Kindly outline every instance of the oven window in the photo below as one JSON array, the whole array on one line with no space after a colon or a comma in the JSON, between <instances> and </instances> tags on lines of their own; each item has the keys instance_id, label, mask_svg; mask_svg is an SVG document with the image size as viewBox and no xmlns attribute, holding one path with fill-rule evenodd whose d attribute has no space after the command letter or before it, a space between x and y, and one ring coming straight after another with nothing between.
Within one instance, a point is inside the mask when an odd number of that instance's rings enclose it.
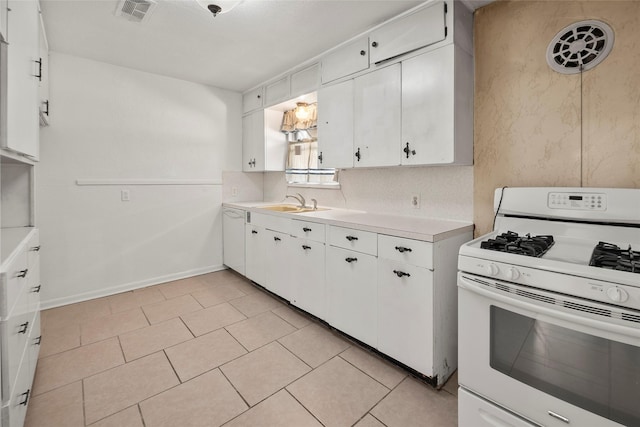
<instances>
[{"instance_id":1,"label":"oven window","mask_svg":"<svg viewBox=\"0 0 640 427\"><path fill-rule=\"evenodd\" d=\"M490 317L490 366L504 374L539 390L606 418L625 425L640 425L640 348L630 345L587 334L523 316L495 306L491 306Z\"/></svg>"}]
</instances>

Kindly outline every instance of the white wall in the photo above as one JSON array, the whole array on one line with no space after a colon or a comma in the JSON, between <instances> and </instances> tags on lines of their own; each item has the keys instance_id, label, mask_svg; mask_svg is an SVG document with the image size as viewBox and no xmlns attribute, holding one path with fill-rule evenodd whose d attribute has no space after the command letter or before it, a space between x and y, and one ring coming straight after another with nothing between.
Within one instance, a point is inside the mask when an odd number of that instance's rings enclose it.
<instances>
[{"instance_id":1,"label":"white wall","mask_svg":"<svg viewBox=\"0 0 640 427\"><path fill-rule=\"evenodd\" d=\"M364 169L347 169L339 172L340 190L311 189L291 187L287 188L284 173L272 172L264 174L264 201L283 201L286 194L300 193L308 200L316 197L319 205L368 211L413 216L469 221L473 222L473 166L439 166L437 167L403 167ZM411 197L415 194L420 196L420 206L417 210L411 204ZM287 199L287 203L295 203L295 200Z\"/></svg>"},{"instance_id":2,"label":"white wall","mask_svg":"<svg viewBox=\"0 0 640 427\"><path fill-rule=\"evenodd\" d=\"M41 231L42 256L41 273L43 305L49 307L222 268L222 250L220 205L222 198L222 169L241 169L241 94L54 52L50 57L51 126L41 131L41 160L36 173L36 223ZM152 180L157 185L76 185L77 180ZM122 189L130 190L130 202L121 201Z\"/></svg>"}]
</instances>

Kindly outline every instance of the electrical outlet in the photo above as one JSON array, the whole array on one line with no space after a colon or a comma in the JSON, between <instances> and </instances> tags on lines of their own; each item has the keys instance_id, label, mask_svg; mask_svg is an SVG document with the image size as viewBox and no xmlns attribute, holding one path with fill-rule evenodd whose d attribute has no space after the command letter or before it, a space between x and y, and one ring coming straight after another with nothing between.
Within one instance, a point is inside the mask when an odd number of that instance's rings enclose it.
<instances>
[{"instance_id":1,"label":"electrical outlet","mask_svg":"<svg viewBox=\"0 0 640 427\"><path fill-rule=\"evenodd\" d=\"M128 190L121 190L121 201L130 201L130 191Z\"/></svg>"},{"instance_id":2,"label":"electrical outlet","mask_svg":"<svg viewBox=\"0 0 640 427\"><path fill-rule=\"evenodd\" d=\"M411 196L411 204L414 209L419 209L420 207L420 196L419 194L415 194Z\"/></svg>"},{"instance_id":3,"label":"electrical outlet","mask_svg":"<svg viewBox=\"0 0 640 427\"><path fill-rule=\"evenodd\" d=\"M235 187L235 186L231 188L231 196L235 197L238 196L238 187Z\"/></svg>"}]
</instances>

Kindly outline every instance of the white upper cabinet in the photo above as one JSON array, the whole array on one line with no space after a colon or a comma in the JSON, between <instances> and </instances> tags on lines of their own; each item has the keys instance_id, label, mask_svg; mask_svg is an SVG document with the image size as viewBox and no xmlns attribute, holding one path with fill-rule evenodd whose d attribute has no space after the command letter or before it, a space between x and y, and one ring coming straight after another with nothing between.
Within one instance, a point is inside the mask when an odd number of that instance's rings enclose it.
<instances>
[{"instance_id":1,"label":"white upper cabinet","mask_svg":"<svg viewBox=\"0 0 640 427\"><path fill-rule=\"evenodd\" d=\"M242 122L243 130L242 138L243 146L243 171L248 172L281 171L285 171L285 163L288 145L285 136L279 131L282 120L282 112L266 109L256 111L244 117Z\"/></svg>"},{"instance_id":2,"label":"white upper cabinet","mask_svg":"<svg viewBox=\"0 0 640 427\"><path fill-rule=\"evenodd\" d=\"M322 66L321 77L322 84L324 84L369 68L369 38L365 36L355 40L335 50L323 57L321 62Z\"/></svg>"},{"instance_id":3,"label":"white upper cabinet","mask_svg":"<svg viewBox=\"0 0 640 427\"><path fill-rule=\"evenodd\" d=\"M290 96L294 97L316 91L319 85L319 73L320 67L319 62L311 66L292 74L290 78Z\"/></svg>"},{"instance_id":4,"label":"white upper cabinet","mask_svg":"<svg viewBox=\"0 0 640 427\"><path fill-rule=\"evenodd\" d=\"M0 0L0 35L4 41L8 41L7 25L8 13L8 0Z\"/></svg>"},{"instance_id":5,"label":"white upper cabinet","mask_svg":"<svg viewBox=\"0 0 640 427\"><path fill-rule=\"evenodd\" d=\"M370 62L376 64L435 43L444 40L447 36L445 19L446 15L446 4L440 1L382 26L371 32L369 37L370 43Z\"/></svg>"},{"instance_id":6,"label":"white upper cabinet","mask_svg":"<svg viewBox=\"0 0 640 427\"><path fill-rule=\"evenodd\" d=\"M248 113L257 109L263 107L263 87L260 87L244 94L243 97L243 114Z\"/></svg>"},{"instance_id":7,"label":"white upper cabinet","mask_svg":"<svg viewBox=\"0 0 640 427\"><path fill-rule=\"evenodd\" d=\"M401 64L398 63L364 75L354 79L354 167L375 167L400 165L400 159L399 142L401 138Z\"/></svg>"},{"instance_id":8,"label":"white upper cabinet","mask_svg":"<svg viewBox=\"0 0 640 427\"><path fill-rule=\"evenodd\" d=\"M39 54L39 37L40 21L37 0L11 0L9 4L8 24L11 29L10 43L8 47L7 106L7 145L3 147L28 156L36 160L39 155L39 129L38 88L41 65Z\"/></svg>"},{"instance_id":9,"label":"white upper cabinet","mask_svg":"<svg viewBox=\"0 0 640 427\"><path fill-rule=\"evenodd\" d=\"M473 118L472 114L473 90L472 59L470 55L453 45L448 45L402 62L402 165L440 164L472 164L472 128Z\"/></svg>"},{"instance_id":10,"label":"white upper cabinet","mask_svg":"<svg viewBox=\"0 0 640 427\"><path fill-rule=\"evenodd\" d=\"M50 123L49 96L49 52L45 29L41 13L39 19L40 24L39 39L39 46L41 65L41 69L39 81L39 102L40 124L43 125L47 125Z\"/></svg>"},{"instance_id":11,"label":"white upper cabinet","mask_svg":"<svg viewBox=\"0 0 640 427\"><path fill-rule=\"evenodd\" d=\"M349 80L335 85L323 86L318 92L318 135L319 157L319 168L352 168L354 161L353 141L354 111L354 80Z\"/></svg>"},{"instance_id":12,"label":"white upper cabinet","mask_svg":"<svg viewBox=\"0 0 640 427\"><path fill-rule=\"evenodd\" d=\"M290 78L288 75L276 81L265 86L265 99L264 106L266 107L271 106L277 103L288 100L290 97Z\"/></svg>"}]
</instances>

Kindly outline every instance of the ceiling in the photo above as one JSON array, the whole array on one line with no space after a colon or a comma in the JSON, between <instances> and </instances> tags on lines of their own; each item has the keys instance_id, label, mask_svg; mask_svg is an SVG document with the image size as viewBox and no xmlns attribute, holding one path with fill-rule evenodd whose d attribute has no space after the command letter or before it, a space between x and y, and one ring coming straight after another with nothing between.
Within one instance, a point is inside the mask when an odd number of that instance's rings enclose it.
<instances>
[{"instance_id":1,"label":"ceiling","mask_svg":"<svg viewBox=\"0 0 640 427\"><path fill-rule=\"evenodd\" d=\"M144 71L241 92L251 88L398 14L418 5L422 1L396 0L245 0L229 12L214 17L195 0L157 0L157 6L143 23L136 23L114 15L118 5L118 0L41 0L42 14L50 50ZM473 8L485 4L485 0L470 0Z\"/></svg>"}]
</instances>

